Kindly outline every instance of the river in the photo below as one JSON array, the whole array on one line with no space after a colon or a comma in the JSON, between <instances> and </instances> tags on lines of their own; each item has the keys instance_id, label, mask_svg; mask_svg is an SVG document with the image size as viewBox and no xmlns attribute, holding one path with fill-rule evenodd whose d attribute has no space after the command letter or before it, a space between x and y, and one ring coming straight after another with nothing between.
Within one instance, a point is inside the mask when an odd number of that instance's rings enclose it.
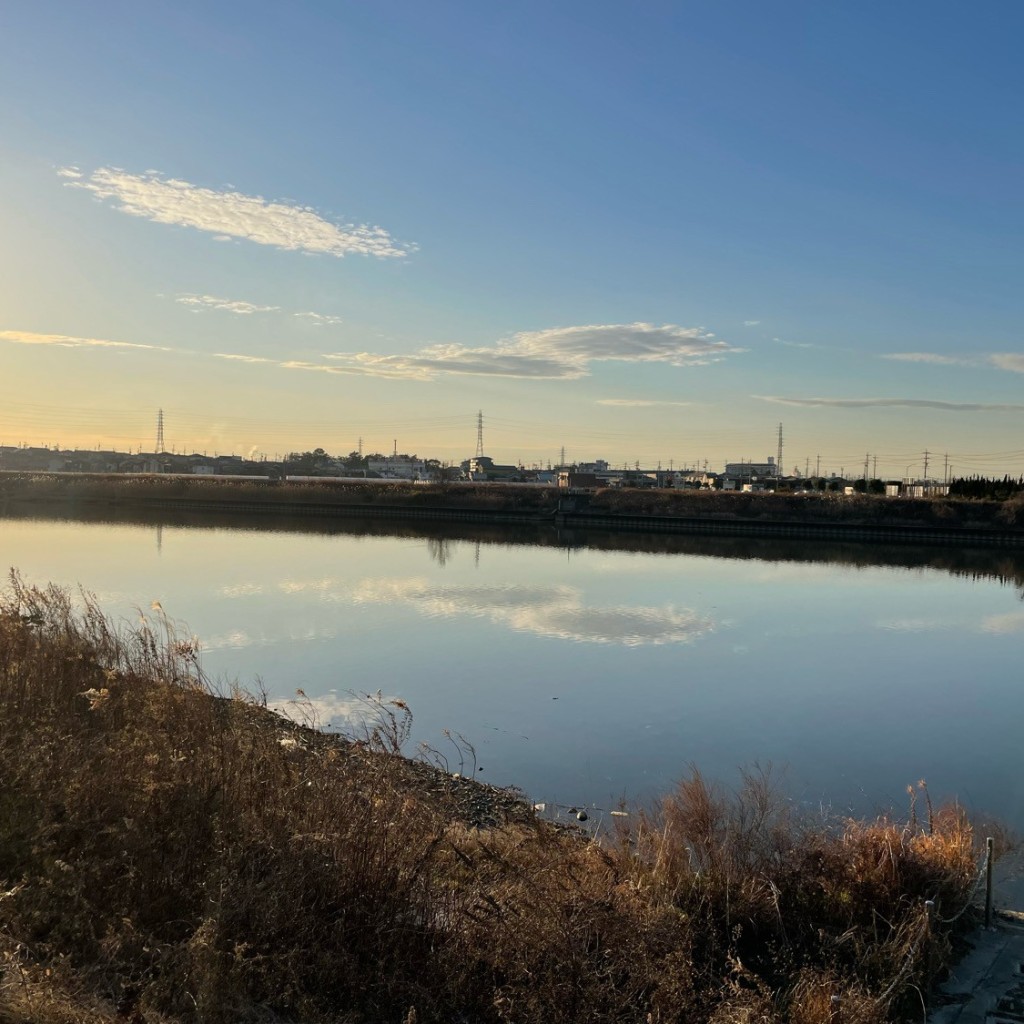
<instances>
[{"instance_id":1,"label":"river","mask_svg":"<svg viewBox=\"0 0 1024 1024\"><path fill-rule=\"evenodd\" d=\"M153 617L152 602L202 643L202 665L210 677L266 693L267 701L328 728L351 728L369 692L405 701L415 716L409 751L426 742L456 770L495 784L519 786L538 802L588 807L597 819L620 803L649 802L693 766L724 785L733 785L741 768L772 765L787 796L814 813L907 812L906 786L925 778L933 800L957 799L970 810L1024 828L1022 634L1024 630L1024 554L812 542L579 534L419 524L274 522L154 514L118 519L9 516L0 519L0 565L16 568L27 581L85 588L113 618ZM464 736L472 753L450 739Z\"/></svg>"}]
</instances>

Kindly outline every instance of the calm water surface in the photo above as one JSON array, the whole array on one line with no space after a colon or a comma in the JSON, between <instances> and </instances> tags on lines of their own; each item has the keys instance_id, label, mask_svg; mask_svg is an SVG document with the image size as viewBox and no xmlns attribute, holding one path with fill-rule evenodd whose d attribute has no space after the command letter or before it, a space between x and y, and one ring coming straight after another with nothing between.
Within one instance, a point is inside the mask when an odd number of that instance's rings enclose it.
<instances>
[{"instance_id":1,"label":"calm water surface","mask_svg":"<svg viewBox=\"0 0 1024 1024\"><path fill-rule=\"evenodd\" d=\"M322 725L344 728L355 713L354 693L376 692L406 700L415 714L414 738L450 752L444 730L463 734L475 747L481 779L500 785L517 784L537 800L611 808L621 799L646 801L669 789L690 764L727 783L754 761L784 767L786 791L804 805L858 813L906 805L905 786L925 777L935 798L950 797L1024 827L1024 688L1021 681L1024 560L1018 556L751 541L657 538L647 552L638 538L510 538L497 534L447 536L429 527L359 534L358 527L227 528L205 525L0 518L0 565L17 567L28 582L54 582L91 591L112 616L134 619L154 601L203 642L203 664L209 675L264 688L272 704L283 705L301 688Z\"/></svg>"}]
</instances>

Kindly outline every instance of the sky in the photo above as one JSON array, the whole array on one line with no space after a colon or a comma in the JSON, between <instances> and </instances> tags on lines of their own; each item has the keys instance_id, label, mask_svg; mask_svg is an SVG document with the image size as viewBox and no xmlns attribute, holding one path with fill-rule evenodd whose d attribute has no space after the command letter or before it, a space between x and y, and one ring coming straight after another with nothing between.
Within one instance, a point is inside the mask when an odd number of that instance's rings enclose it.
<instances>
[{"instance_id":1,"label":"sky","mask_svg":"<svg viewBox=\"0 0 1024 1024\"><path fill-rule=\"evenodd\" d=\"M593 461L709 467L775 455L782 424L785 468L861 474L866 457L882 477L933 474L1024 474L1024 342L1021 337L1024 134L1021 127L1023 6L1016 0L948 0L584 2L259 2L11 0L0 8L0 443L153 451L160 408L167 448L269 457L320 447L332 453L394 451L457 461L475 454L478 412L483 412L485 452L499 462Z\"/></svg>"}]
</instances>

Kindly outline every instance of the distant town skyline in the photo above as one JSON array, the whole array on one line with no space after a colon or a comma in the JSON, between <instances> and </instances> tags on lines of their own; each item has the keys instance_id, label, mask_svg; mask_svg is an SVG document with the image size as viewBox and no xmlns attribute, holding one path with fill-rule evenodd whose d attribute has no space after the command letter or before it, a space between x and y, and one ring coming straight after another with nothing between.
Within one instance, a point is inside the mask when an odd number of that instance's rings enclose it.
<instances>
[{"instance_id":1,"label":"distant town skyline","mask_svg":"<svg viewBox=\"0 0 1024 1024\"><path fill-rule=\"evenodd\" d=\"M1024 386L1020 174L1024 145L1016 110L1024 81L1018 50L1024 7L1003 1L968 9L952 0L910 4L728 1L624 7L604 0L497 7L452 0L364 5L251 3L241 16L225 4L57 0L9 5L0 16L0 86L9 97L0 142L0 443L129 450L153 445L157 408L165 410L168 445L245 455L307 450L401 450L458 462L474 453L476 410L484 409L488 454L501 463L547 464L564 448L571 460L719 465L775 455L777 423L785 422L784 467L850 468L876 458L880 475L900 477L929 451L962 474L1024 474Z\"/></svg>"},{"instance_id":2,"label":"distant town skyline","mask_svg":"<svg viewBox=\"0 0 1024 1024\"><path fill-rule=\"evenodd\" d=\"M614 462L600 455L576 455L561 447L553 457L529 461L520 459L511 460L511 464L531 471L567 467L601 468L613 471L641 471L649 473L709 473L714 475L743 476L753 473L757 478L766 479L780 475L786 478L836 477L850 479L925 479L947 483L957 477L1001 477L1012 474L1000 468L986 469L972 465L969 458L958 466L950 453L926 449L904 466L901 474L889 469L878 453L865 453L863 457L836 466L822 460L821 454L805 457L802 463L797 460L778 462L778 452L759 458L728 459L719 464L708 458L689 459L659 458L646 461L638 459ZM0 441L0 469L10 469L3 457L5 452L47 451L58 455L112 452L121 455L151 459L159 455L205 460L228 459L284 464L292 458L320 453L335 460L343 461L356 456L374 461L411 460L449 467L464 466L474 460L472 453L451 458L437 455L430 447L419 451L402 449L395 437L390 450L368 444L361 435L352 449L316 445L298 449L267 451L252 449L245 453L215 450L173 443L163 436L164 421L161 409L157 422L157 442L147 448L142 442L130 447L76 446L56 443L33 445L24 442L13 446ZM477 453L482 435L482 413L477 413ZM485 462L501 462L487 455ZM46 468L41 462L32 469ZM130 471L140 471L135 465Z\"/></svg>"}]
</instances>

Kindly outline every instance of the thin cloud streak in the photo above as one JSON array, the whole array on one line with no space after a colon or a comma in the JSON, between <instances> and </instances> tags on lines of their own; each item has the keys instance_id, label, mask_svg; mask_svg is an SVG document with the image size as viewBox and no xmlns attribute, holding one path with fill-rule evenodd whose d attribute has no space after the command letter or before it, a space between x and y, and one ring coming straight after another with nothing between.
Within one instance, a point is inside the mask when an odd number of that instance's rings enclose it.
<instances>
[{"instance_id":1,"label":"thin cloud streak","mask_svg":"<svg viewBox=\"0 0 1024 1024\"><path fill-rule=\"evenodd\" d=\"M167 347L145 344L83 337L10 330L0 331L0 340L16 344L63 347L68 348L98 348L128 350L140 350L164 352L176 351Z\"/></svg>"},{"instance_id":2,"label":"thin cloud streak","mask_svg":"<svg viewBox=\"0 0 1024 1024\"><path fill-rule=\"evenodd\" d=\"M686 407L692 404L691 402L660 400L628 399L609 398L607 399L598 399L596 404L611 407L634 408L661 407L665 406Z\"/></svg>"},{"instance_id":3,"label":"thin cloud streak","mask_svg":"<svg viewBox=\"0 0 1024 1024\"><path fill-rule=\"evenodd\" d=\"M261 197L233 191L219 191L174 178L166 178L152 170L138 175L113 167L100 168L85 177L75 167L64 167L57 172L69 187L88 191L101 200L110 200L120 212L163 224L192 228L209 233L219 240L237 238L287 251L298 251L342 257L355 254L389 258L405 257L415 250L416 246L398 242L383 228L377 226L331 223L311 208L285 202L269 202Z\"/></svg>"},{"instance_id":4,"label":"thin cloud streak","mask_svg":"<svg viewBox=\"0 0 1024 1024\"><path fill-rule=\"evenodd\" d=\"M1001 370L1017 373L1024 373L1024 353L1003 352L986 354L975 358L963 356L951 356L943 353L923 352L884 353L879 357L887 360L945 366L994 367Z\"/></svg>"},{"instance_id":5,"label":"thin cloud streak","mask_svg":"<svg viewBox=\"0 0 1024 1024\"><path fill-rule=\"evenodd\" d=\"M277 365L278 361L270 358L230 353L213 353L214 358L252 364L270 364Z\"/></svg>"},{"instance_id":6,"label":"thin cloud streak","mask_svg":"<svg viewBox=\"0 0 1024 1024\"><path fill-rule=\"evenodd\" d=\"M933 400L901 398L873 398L851 399L827 398L791 398L776 396L752 395L752 398L772 403L798 407L821 408L922 408L956 412L1024 412L1024 404L992 403L962 403Z\"/></svg>"},{"instance_id":7,"label":"thin cloud streak","mask_svg":"<svg viewBox=\"0 0 1024 1024\"><path fill-rule=\"evenodd\" d=\"M923 352L883 353L880 358L887 360L938 365L978 365L975 360L936 353Z\"/></svg>"}]
</instances>

